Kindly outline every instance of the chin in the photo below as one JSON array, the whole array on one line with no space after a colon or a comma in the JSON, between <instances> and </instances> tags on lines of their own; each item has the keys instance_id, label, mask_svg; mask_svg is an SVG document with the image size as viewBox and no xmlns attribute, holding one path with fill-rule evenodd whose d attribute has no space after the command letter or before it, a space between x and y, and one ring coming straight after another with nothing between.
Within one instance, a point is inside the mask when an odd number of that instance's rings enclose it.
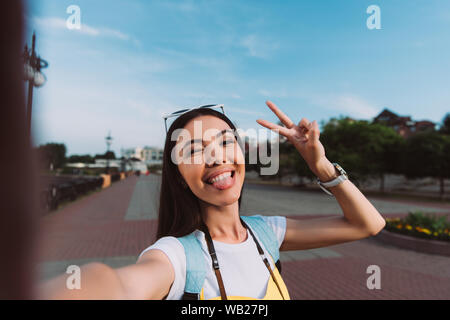
<instances>
[{"instance_id":1,"label":"chin","mask_svg":"<svg viewBox=\"0 0 450 320\"><path fill-rule=\"evenodd\" d=\"M232 195L225 197L219 199L218 202L219 202L218 206L228 206L233 204L239 200L240 194L240 193L236 196L237 195Z\"/></svg>"},{"instance_id":2,"label":"chin","mask_svg":"<svg viewBox=\"0 0 450 320\"><path fill-rule=\"evenodd\" d=\"M203 197L198 197L203 201L212 205L222 207L231 205L238 201L241 195L241 189L237 190L236 186L227 190L221 191L221 194L212 196L209 193L207 196Z\"/></svg>"},{"instance_id":3,"label":"chin","mask_svg":"<svg viewBox=\"0 0 450 320\"><path fill-rule=\"evenodd\" d=\"M235 199L237 200L224 201L220 201L213 203L210 204L213 205L217 207L226 207L232 205L237 202L239 198Z\"/></svg>"}]
</instances>

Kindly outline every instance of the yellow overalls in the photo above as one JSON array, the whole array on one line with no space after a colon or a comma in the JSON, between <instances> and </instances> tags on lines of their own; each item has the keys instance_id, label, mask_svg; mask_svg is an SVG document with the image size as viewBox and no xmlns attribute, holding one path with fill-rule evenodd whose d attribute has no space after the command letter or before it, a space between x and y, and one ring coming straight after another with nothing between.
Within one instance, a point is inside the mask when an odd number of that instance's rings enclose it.
<instances>
[{"instance_id":1,"label":"yellow overalls","mask_svg":"<svg viewBox=\"0 0 450 320\"><path fill-rule=\"evenodd\" d=\"M262 248L253 233L252 228L257 232L261 240L264 244L273 262L279 258L278 247L279 246L273 233L260 217L256 216L241 217L242 224L248 229L256 244L258 251L264 262L270 274L265 295L261 300L291 300L286 286L277 267L272 270ZM203 255L200 244L193 232L191 234L178 238L184 247L186 253L186 278L185 291L182 300L205 300L203 285L206 272L206 267L198 261L203 260ZM202 228L205 234L205 238L212 261L212 266L217 278L221 295L208 300L220 300L223 298L229 300L260 300L260 299L238 296L228 296L224 287L222 277L220 273L219 266L212 240L205 224ZM253 227L248 228L247 223Z\"/></svg>"},{"instance_id":2,"label":"yellow overalls","mask_svg":"<svg viewBox=\"0 0 450 320\"><path fill-rule=\"evenodd\" d=\"M277 287L271 275L269 278L265 296L261 299L251 298L252 297L230 296L226 296L230 300L283 300L283 297L286 300L291 300L286 286L277 268L275 266L273 273L281 289L283 296L281 294ZM200 296L200 300L205 300L203 287ZM213 298L207 300L221 300L220 296Z\"/></svg>"}]
</instances>

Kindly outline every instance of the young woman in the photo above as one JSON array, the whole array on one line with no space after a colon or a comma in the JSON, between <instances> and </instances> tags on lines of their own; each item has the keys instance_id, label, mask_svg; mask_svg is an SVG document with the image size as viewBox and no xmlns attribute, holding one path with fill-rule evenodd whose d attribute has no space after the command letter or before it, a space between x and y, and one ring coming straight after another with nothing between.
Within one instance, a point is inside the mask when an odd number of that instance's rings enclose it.
<instances>
[{"instance_id":1,"label":"young woman","mask_svg":"<svg viewBox=\"0 0 450 320\"><path fill-rule=\"evenodd\" d=\"M304 118L296 125L274 104L268 100L267 104L285 126L280 126L264 120L256 120L259 124L284 136L293 144L313 172L323 184L324 189L334 195L345 216L304 220L295 220L280 216L267 216L241 217L239 211L245 172L244 156L238 136L234 135L235 126L224 114L209 108L194 109L179 116L173 123L168 131L164 150L157 241L141 253L136 264L116 269L95 262L82 267L82 288L78 290L65 290L65 276L61 276L46 283L42 288L42 298L113 299L289 299L289 294L275 264L278 251L313 249L366 238L377 234L385 225L384 219L366 198L347 178L342 168L333 164L326 158L324 149L319 139L320 132L316 121L310 122ZM178 128L196 139L188 141L184 139L172 140L173 134ZM196 131L201 130L202 136L214 129L218 133L209 139L197 139ZM173 152L181 143L188 156Z\"/></svg>"}]
</instances>

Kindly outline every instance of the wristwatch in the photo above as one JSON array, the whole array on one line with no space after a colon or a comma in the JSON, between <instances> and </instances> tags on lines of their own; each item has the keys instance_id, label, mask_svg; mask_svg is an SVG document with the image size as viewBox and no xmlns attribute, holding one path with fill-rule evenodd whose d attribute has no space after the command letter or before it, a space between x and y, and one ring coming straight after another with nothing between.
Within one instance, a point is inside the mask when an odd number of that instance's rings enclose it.
<instances>
[{"instance_id":1,"label":"wristwatch","mask_svg":"<svg viewBox=\"0 0 450 320\"><path fill-rule=\"evenodd\" d=\"M317 177L317 182L319 186L322 190L328 194L333 196L333 195L327 188L333 187L338 185L343 182L343 181L348 180L348 176L346 172L340 165L336 163L331 163L334 165L336 172L338 175L338 177L330 181L326 182L321 182Z\"/></svg>"}]
</instances>

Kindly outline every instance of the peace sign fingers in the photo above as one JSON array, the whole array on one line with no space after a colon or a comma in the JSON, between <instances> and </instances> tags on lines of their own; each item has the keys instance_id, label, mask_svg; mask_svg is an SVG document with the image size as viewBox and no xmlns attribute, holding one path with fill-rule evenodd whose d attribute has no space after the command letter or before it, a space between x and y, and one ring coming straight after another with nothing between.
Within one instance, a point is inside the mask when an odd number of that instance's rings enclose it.
<instances>
[{"instance_id":1,"label":"peace sign fingers","mask_svg":"<svg viewBox=\"0 0 450 320\"><path fill-rule=\"evenodd\" d=\"M284 126L278 125L265 120L258 119L257 122L261 125L286 137L295 147L299 152L310 168L316 168L318 163L320 163L325 157L325 150L319 139L320 133L318 124L315 120L311 122L307 118L302 118L298 124L294 124L275 104L270 101L266 101L267 106L274 112Z\"/></svg>"},{"instance_id":2,"label":"peace sign fingers","mask_svg":"<svg viewBox=\"0 0 450 320\"><path fill-rule=\"evenodd\" d=\"M293 132L292 128L295 128L295 124L289 119L289 117L284 114L275 104L270 101L266 101L267 106L272 110L279 119L285 126L285 127L272 123L266 120L264 120L258 119L257 122L261 125L273 131L275 131L289 139L293 136Z\"/></svg>"},{"instance_id":3,"label":"peace sign fingers","mask_svg":"<svg viewBox=\"0 0 450 320\"><path fill-rule=\"evenodd\" d=\"M289 117L284 114L275 104L270 101L266 101L267 106L271 109L284 125L289 129L293 127L294 125L294 124L289 118Z\"/></svg>"},{"instance_id":4,"label":"peace sign fingers","mask_svg":"<svg viewBox=\"0 0 450 320\"><path fill-rule=\"evenodd\" d=\"M278 133L286 137L289 137L291 134L289 129L285 127L279 126L281 125L274 124L266 120L262 120L258 119L259 120L256 120L259 124L273 131L278 131Z\"/></svg>"}]
</instances>

